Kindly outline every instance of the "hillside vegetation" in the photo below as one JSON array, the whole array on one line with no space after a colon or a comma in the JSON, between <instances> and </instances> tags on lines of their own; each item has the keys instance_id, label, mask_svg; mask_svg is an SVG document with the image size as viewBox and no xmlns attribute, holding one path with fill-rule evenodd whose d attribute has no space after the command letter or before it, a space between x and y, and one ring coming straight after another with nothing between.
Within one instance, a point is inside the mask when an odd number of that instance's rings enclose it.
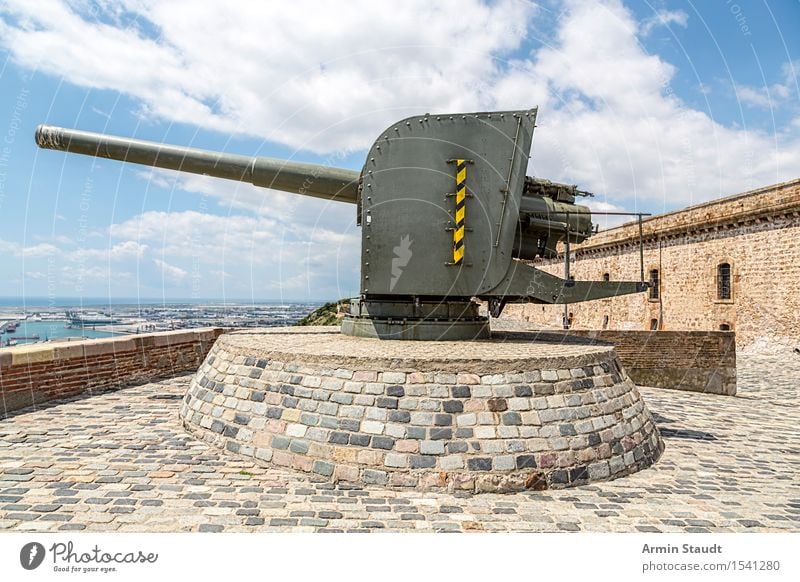
<instances>
[{"instance_id":1,"label":"hillside vegetation","mask_svg":"<svg viewBox=\"0 0 800 582\"><path fill-rule=\"evenodd\" d=\"M331 326L340 325L341 320L344 315L347 306L350 300L348 298L333 302L329 302L320 307L296 323L297 326Z\"/></svg>"}]
</instances>

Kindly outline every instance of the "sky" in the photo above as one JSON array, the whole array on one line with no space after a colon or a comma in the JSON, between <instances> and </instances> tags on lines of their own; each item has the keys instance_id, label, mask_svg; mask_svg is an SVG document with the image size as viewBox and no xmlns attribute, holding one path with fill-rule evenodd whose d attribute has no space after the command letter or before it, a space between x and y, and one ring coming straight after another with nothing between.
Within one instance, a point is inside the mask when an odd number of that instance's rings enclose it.
<instances>
[{"instance_id":1,"label":"sky","mask_svg":"<svg viewBox=\"0 0 800 582\"><path fill-rule=\"evenodd\" d=\"M800 1L587 0L567 2L413 0L390 5L371 1L278 3L132 0L0 0L0 296L261 300L321 300L357 295L360 236L353 205L291 195L228 181L37 149L32 138L40 122L244 155L258 155L360 170L368 147L386 126L409 115L539 108L528 174L574 184L596 193L592 208L659 213L800 177Z\"/></svg>"}]
</instances>

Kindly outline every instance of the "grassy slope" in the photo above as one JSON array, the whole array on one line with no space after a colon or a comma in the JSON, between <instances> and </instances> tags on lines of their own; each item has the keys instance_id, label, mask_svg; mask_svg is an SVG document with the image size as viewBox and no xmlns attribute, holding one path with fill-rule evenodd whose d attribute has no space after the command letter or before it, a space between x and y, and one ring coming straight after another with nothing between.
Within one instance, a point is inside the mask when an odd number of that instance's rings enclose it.
<instances>
[{"instance_id":1,"label":"grassy slope","mask_svg":"<svg viewBox=\"0 0 800 582\"><path fill-rule=\"evenodd\" d=\"M296 323L297 326L334 326L340 324L341 316L336 314L344 313L344 308L350 299L343 299L335 302L330 302L325 304L308 315Z\"/></svg>"}]
</instances>

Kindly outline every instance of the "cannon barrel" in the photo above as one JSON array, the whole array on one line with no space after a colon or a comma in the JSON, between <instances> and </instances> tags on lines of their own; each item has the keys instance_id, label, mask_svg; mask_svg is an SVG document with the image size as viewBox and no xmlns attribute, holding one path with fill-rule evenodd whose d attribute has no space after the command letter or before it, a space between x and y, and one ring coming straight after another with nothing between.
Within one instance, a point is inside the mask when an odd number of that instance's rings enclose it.
<instances>
[{"instance_id":1,"label":"cannon barrel","mask_svg":"<svg viewBox=\"0 0 800 582\"><path fill-rule=\"evenodd\" d=\"M36 130L35 139L39 147L204 175L251 183L257 186L336 201L357 203L359 172L345 169L259 157L230 154L199 149L178 147L159 143L44 125L39 125Z\"/></svg>"}]
</instances>

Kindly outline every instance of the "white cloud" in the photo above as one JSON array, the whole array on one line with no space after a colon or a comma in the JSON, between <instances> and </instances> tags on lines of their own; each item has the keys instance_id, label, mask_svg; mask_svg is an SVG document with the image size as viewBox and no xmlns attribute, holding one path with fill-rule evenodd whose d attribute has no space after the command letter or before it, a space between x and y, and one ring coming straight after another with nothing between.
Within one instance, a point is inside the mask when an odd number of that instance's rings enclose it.
<instances>
[{"instance_id":1,"label":"white cloud","mask_svg":"<svg viewBox=\"0 0 800 582\"><path fill-rule=\"evenodd\" d=\"M0 253L9 256L29 258L44 258L57 256L61 252L59 248L49 243L42 243L26 246L13 241L8 241L0 239Z\"/></svg>"},{"instance_id":2,"label":"white cloud","mask_svg":"<svg viewBox=\"0 0 800 582\"><path fill-rule=\"evenodd\" d=\"M145 253L148 247L133 240L128 240L113 245L106 249L90 248L84 248L78 249L65 253L67 260L79 262L96 262L121 261L141 259Z\"/></svg>"},{"instance_id":3,"label":"white cloud","mask_svg":"<svg viewBox=\"0 0 800 582\"><path fill-rule=\"evenodd\" d=\"M178 284L184 281L188 277L189 273L185 270L179 267L170 264L160 259L153 259L155 265L160 269L165 283L172 285Z\"/></svg>"},{"instance_id":4,"label":"white cloud","mask_svg":"<svg viewBox=\"0 0 800 582\"><path fill-rule=\"evenodd\" d=\"M585 200L578 200L578 202L590 208L593 214L593 222L599 225L599 230L605 230L636 219L636 216L605 215L596 213L605 212L615 213L618 212L628 212L625 208L614 204L589 198Z\"/></svg>"},{"instance_id":5,"label":"white cloud","mask_svg":"<svg viewBox=\"0 0 800 582\"><path fill-rule=\"evenodd\" d=\"M796 134L772 136L763 132L726 127L700 111L689 108L670 90L675 68L656 55L647 54L636 39L637 25L630 12L617 2L604 3L575 3L560 23L555 43L536 52L519 86L521 91L525 81L538 91L545 84L550 95L549 109L540 112L531 168L538 175L577 182L585 188L605 195L607 200L631 210L647 207L656 211L667 210L800 176L800 141Z\"/></svg>"},{"instance_id":6,"label":"white cloud","mask_svg":"<svg viewBox=\"0 0 800 582\"><path fill-rule=\"evenodd\" d=\"M5 12L13 17L0 24L0 40L17 61L84 86L124 92L142 100L141 115L206 126L225 132L247 134L318 152L364 148L383 128L397 118L428 108L455 110L470 109L479 104L473 89L503 73L493 57L519 47L535 5L509 0L486 5L476 0L410 1L387 6L372 2L351 3L298 1L291 3L198 3L191 0L168 2L131 0L114 5L100 4L104 20L127 11L125 21L137 24L125 27L100 22L80 4L70 6L56 0L33 3L26 0L6 1ZM145 32L147 28L158 30L157 38Z\"/></svg>"},{"instance_id":7,"label":"white cloud","mask_svg":"<svg viewBox=\"0 0 800 582\"><path fill-rule=\"evenodd\" d=\"M651 17L645 20L640 27L640 31L643 36L647 36L656 28L662 26L668 27L673 24L686 28L688 21L688 14L681 10L676 10L672 11L664 9L660 9Z\"/></svg>"},{"instance_id":8,"label":"white cloud","mask_svg":"<svg viewBox=\"0 0 800 582\"><path fill-rule=\"evenodd\" d=\"M800 61L783 63L781 70L783 77L782 81L774 84L757 87L752 86L735 84L736 97L746 106L772 110L787 104L797 105L798 81L795 74L800 65Z\"/></svg>"},{"instance_id":9,"label":"white cloud","mask_svg":"<svg viewBox=\"0 0 800 582\"><path fill-rule=\"evenodd\" d=\"M123 269L116 269L105 266L93 265L88 266L62 266L59 272L59 277L61 282L71 284L70 291L81 293L86 290L85 285L90 284L97 284L105 288L110 288L114 285L124 282L129 282L135 278L132 273Z\"/></svg>"},{"instance_id":10,"label":"white cloud","mask_svg":"<svg viewBox=\"0 0 800 582\"><path fill-rule=\"evenodd\" d=\"M44 243L34 245L18 247L16 252L18 256L29 257L33 258L38 257L46 257L60 254L60 250L52 244Z\"/></svg>"},{"instance_id":11,"label":"white cloud","mask_svg":"<svg viewBox=\"0 0 800 582\"><path fill-rule=\"evenodd\" d=\"M286 297L332 297L353 292L359 265L360 238L354 228L340 231L294 223L282 224L269 217L257 215L239 215L219 216L192 211L172 212L149 211L110 227L111 238L133 239L164 257L156 263L166 274L163 263L168 259L169 265L187 273L177 277L176 281L199 288L208 296L221 295L264 297L267 291L281 290Z\"/></svg>"}]
</instances>

